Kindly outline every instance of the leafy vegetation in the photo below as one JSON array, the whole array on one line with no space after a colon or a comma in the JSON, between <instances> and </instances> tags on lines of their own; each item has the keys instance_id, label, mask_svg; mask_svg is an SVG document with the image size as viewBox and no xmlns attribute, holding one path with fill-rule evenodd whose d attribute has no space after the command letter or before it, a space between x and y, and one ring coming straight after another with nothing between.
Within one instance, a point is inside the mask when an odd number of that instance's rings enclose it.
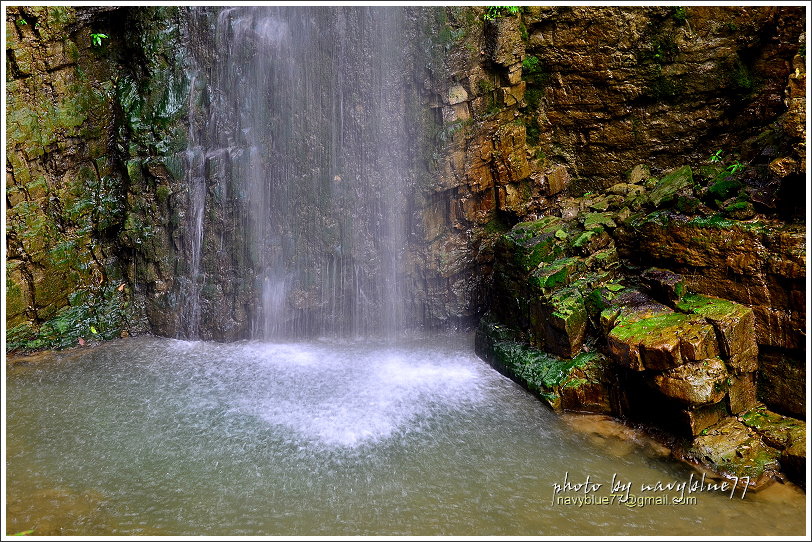
<instances>
[{"instance_id":1,"label":"leafy vegetation","mask_svg":"<svg viewBox=\"0 0 812 542\"><path fill-rule=\"evenodd\" d=\"M109 39L109 36L103 33L91 33L91 42L94 47L101 47L103 39Z\"/></svg>"},{"instance_id":2,"label":"leafy vegetation","mask_svg":"<svg viewBox=\"0 0 812 542\"><path fill-rule=\"evenodd\" d=\"M513 15L517 15L521 12L521 8L518 6L487 6L485 13L482 18L485 20L493 20L500 17L508 16Z\"/></svg>"},{"instance_id":3,"label":"leafy vegetation","mask_svg":"<svg viewBox=\"0 0 812 542\"><path fill-rule=\"evenodd\" d=\"M129 296L125 285L108 284L104 286L76 291L69 298L69 305L58 312L55 317L45 322L37 329L29 324L22 324L6 331L7 351L23 350L28 351L48 348L59 349L76 345L88 338L109 340L118 337L123 329L127 328L129 301Z\"/></svg>"}]
</instances>

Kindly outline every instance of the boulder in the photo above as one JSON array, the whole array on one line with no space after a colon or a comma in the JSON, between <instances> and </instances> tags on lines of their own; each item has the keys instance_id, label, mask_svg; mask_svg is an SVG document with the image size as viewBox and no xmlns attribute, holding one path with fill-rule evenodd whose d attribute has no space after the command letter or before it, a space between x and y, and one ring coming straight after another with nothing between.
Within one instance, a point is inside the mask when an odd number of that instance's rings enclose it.
<instances>
[{"instance_id":1,"label":"boulder","mask_svg":"<svg viewBox=\"0 0 812 542\"><path fill-rule=\"evenodd\" d=\"M753 372L757 367L757 356L758 348L755 337L755 318L753 310L743 305L723 299L695 294L685 296L676 306L680 310L687 313L700 315L713 325L718 339L721 354L730 360L731 367L738 372Z\"/></svg>"},{"instance_id":2,"label":"boulder","mask_svg":"<svg viewBox=\"0 0 812 542\"><path fill-rule=\"evenodd\" d=\"M631 322L621 323L614 326L608 336L609 349L622 365L634 369L668 370L690 361L695 361L707 352L713 352L712 329L702 320L695 317L677 313L672 313Z\"/></svg>"},{"instance_id":3,"label":"boulder","mask_svg":"<svg viewBox=\"0 0 812 542\"><path fill-rule=\"evenodd\" d=\"M720 402L724 398L727 390L727 382L728 374L723 361L717 357L704 360L686 363L675 368L654 376L653 381L660 392L667 396L678 400L689 405L702 405Z\"/></svg>"},{"instance_id":4,"label":"boulder","mask_svg":"<svg viewBox=\"0 0 812 542\"><path fill-rule=\"evenodd\" d=\"M692 187L693 183L693 178L690 166L685 165L672 171L663 177L648 194L648 199L653 206L658 207L665 203L672 201L680 191Z\"/></svg>"},{"instance_id":5,"label":"boulder","mask_svg":"<svg viewBox=\"0 0 812 542\"><path fill-rule=\"evenodd\" d=\"M538 301L532 304L530 310L531 327L530 334L533 343L554 354L567 358L571 358L581 351L586 332L587 317L583 297L577 288L567 287L553 292L546 296L540 297Z\"/></svg>"},{"instance_id":6,"label":"boulder","mask_svg":"<svg viewBox=\"0 0 812 542\"><path fill-rule=\"evenodd\" d=\"M698 462L718 473L732 477L749 477L751 485L760 487L767 483L778 469L779 465L778 459L780 455L778 451L765 445L758 436L752 433L745 425L734 418L728 417L701 432L700 436L696 437L687 453L688 458Z\"/></svg>"}]
</instances>

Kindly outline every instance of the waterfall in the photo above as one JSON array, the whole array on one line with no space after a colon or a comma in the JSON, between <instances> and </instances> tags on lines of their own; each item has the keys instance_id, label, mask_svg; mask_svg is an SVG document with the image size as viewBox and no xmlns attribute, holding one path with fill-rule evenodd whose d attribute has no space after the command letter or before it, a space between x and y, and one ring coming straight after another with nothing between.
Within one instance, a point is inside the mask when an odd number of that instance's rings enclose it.
<instances>
[{"instance_id":1,"label":"waterfall","mask_svg":"<svg viewBox=\"0 0 812 542\"><path fill-rule=\"evenodd\" d=\"M201 307L200 303L202 280L203 224L206 190L204 151L198 140L197 131L191 128L188 147L185 156L185 181L188 188L188 207L190 218L188 222L189 256L189 273L186 292L183 297L186 325L185 334L191 338L198 338L201 315ZM192 75L190 81L189 106L189 121L191 126L195 115L195 92L196 76Z\"/></svg>"},{"instance_id":2,"label":"waterfall","mask_svg":"<svg viewBox=\"0 0 812 542\"><path fill-rule=\"evenodd\" d=\"M355 7L229 7L209 15L211 36L205 64L208 109L205 122L190 122L189 171L197 171L197 156L218 153L227 156L229 188L239 200L242 233L253 278L254 303L248 308L253 338L334 335L344 336L395 335L405 327L411 311L403 277L408 238L407 208L415 177L413 165L416 145L407 112L415 103L413 59L408 56L407 16L405 8ZM193 228L189 295L201 297L200 247L205 244L204 205L194 203L205 186L193 172L188 177ZM200 323L200 302L188 301L186 318L191 329Z\"/></svg>"}]
</instances>

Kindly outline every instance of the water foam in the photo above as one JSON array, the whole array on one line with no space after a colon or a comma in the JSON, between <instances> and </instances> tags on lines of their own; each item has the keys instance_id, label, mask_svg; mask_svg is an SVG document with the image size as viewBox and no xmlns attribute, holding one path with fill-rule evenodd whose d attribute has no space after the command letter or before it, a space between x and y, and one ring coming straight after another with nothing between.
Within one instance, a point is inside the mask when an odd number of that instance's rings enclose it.
<instances>
[{"instance_id":1,"label":"water foam","mask_svg":"<svg viewBox=\"0 0 812 542\"><path fill-rule=\"evenodd\" d=\"M481 400L482 392L475 369L459 360L437 360L424 353L393 349L348 349L339 356L326 345L266 344L253 344L244 349L254 357L255 383L254 392L241 400L240 409L266 422L270 426L295 435L301 439L333 447L353 448L418 431L426 419L443 412L464 408Z\"/></svg>"}]
</instances>

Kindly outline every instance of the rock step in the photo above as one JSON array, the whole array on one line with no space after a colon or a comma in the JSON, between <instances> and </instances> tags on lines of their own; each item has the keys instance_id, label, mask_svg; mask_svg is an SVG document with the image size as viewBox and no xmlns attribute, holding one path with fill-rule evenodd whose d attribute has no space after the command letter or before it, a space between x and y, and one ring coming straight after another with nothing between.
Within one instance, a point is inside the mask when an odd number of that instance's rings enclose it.
<instances>
[{"instance_id":1,"label":"rock step","mask_svg":"<svg viewBox=\"0 0 812 542\"><path fill-rule=\"evenodd\" d=\"M714 328L722 355L727 358L728 367L737 374L754 372L758 367L758 347L755 334L755 316L752 309L738 303L714 297L696 294L688 294L676 303L676 308L685 313L699 315L706 319Z\"/></svg>"}]
</instances>

